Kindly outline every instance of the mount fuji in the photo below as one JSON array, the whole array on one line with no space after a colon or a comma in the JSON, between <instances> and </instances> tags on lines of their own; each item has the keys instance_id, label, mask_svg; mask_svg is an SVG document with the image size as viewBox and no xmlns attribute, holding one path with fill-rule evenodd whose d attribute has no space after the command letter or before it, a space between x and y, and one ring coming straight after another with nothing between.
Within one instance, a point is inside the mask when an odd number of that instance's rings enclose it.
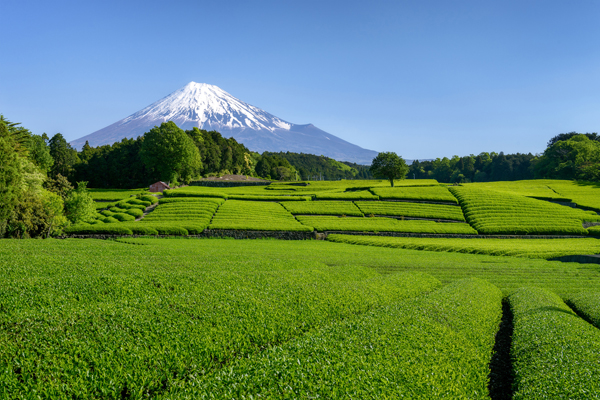
<instances>
[{"instance_id":1,"label":"mount fuji","mask_svg":"<svg viewBox=\"0 0 600 400\"><path fill-rule=\"evenodd\" d=\"M201 129L218 131L225 137L232 137L252 151L262 152L267 151L275 152L286 151L323 155L337 160L369 165L378 152L361 148L340 138L323 131L311 124L302 125L290 123L238 99L216 86L202 83L190 82L189 84L141 110L104 128L71 142L72 147L81 149L87 140L92 147L115 143L125 138L134 138L142 135L155 126L167 121L172 121L185 130L197 127Z\"/></svg>"}]
</instances>

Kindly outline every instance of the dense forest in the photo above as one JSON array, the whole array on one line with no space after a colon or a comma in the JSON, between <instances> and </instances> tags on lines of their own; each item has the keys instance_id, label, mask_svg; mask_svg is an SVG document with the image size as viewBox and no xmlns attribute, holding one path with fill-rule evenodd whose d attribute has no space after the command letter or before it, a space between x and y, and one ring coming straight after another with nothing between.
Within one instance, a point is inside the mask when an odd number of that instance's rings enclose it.
<instances>
[{"instance_id":1,"label":"dense forest","mask_svg":"<svg viewBox=\"0 0 600 400\"><path fill-rule=\"evenodd\" d=\"M546 151L541 155L523 154L508 154L491 152L461 157L457 156L427 161L413 161L409 168L407 179L417 179L432 178L444 183L457 183L499 181L507 181L544 178L590 180L600 180L600 136L595 133L580 134L575 132L558 134L548 142Z\"/></svg>"},{"instance_id":2,"label":"dense forest","mask_svg":"<svg viewBox=\"0 0 600 400\"><path fill-rule=\"evenodd\" d=\"M292 167L298 172L298 176L300 180L321 180L358 179L372 179L372 175L369 170L368 166L347 162L342 162L323 156L318 156L310 154L287 152L280 152L276 153L270 152L264 152L262 157L274 157L287 160Z\"/></svg>"}]
</instances>

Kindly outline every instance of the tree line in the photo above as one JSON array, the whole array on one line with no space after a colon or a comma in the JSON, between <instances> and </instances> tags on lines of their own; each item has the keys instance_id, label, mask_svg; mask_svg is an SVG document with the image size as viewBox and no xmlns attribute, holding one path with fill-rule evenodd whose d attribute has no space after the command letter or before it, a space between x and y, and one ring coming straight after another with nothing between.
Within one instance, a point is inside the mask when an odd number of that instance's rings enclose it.
<instances>
[{"instance_id":1,"label":"tree line","mask_svg":"<svg viewBox=\"0 0 600 400\"><path fill-rule=\"evenodd\" d=\"M557 135L550 139L543 154L539 155L516 153L517 154L491 153L484 152L477 155L445 157L426 161L415 160L409 167L406 177L410 179L435 179L440 182L447 183L457 183L524 180L529 179L570 179L596 181L600 180L600 136L596 133L584 133L569 132Z\"/></svg>"}]
</instances>

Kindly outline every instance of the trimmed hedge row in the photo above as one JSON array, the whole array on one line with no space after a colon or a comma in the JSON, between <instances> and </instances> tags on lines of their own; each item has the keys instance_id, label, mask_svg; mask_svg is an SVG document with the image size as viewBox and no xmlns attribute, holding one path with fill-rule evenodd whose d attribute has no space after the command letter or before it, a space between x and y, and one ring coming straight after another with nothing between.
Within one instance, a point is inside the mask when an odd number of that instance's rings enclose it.
<instances>
[{"instance_id":1,"label":"trimmed hedge row","mask_svg":"<svg viewBox=\"0 0 600 400\"><path fill-rule=\"evenodd\" d=\"M371 189L371 191L382 199L414 200L448 202L458 204L457 199L449 192L447 187L441 186L430 186L426 187L392 187L385 188L379 187Z\"/></svg>"},{"instance_id":2,"label":"trimmed hedge row","mask_svg":"<svg viewBox=\"0 0 600 400\"><path fill-rule=\"evenodd\" d=\"M406 220L402 221L390 218L380 217L342 217L316 216L302 216L300 215L296 218L303 224L313 227L319 231L347 231L370 232L393 232L416 233L447 234L462 234L473 235L478 233L474 229L467 224L455 223L439 223L434 221L418 220Z\"/></svg>"},{"instance_id":3,"label":"trimmed hedge row","mask_svg":"<svg viewBox=\"0 0 600 400\"><path fill-rule=\"evenodd\" d=\"M569 303L573 305L577 312L597 327L600 328L600 292L595 292L585 291L572 296L568 300Z\"/></svg>"},{"instance_id":4,"label":"trimmed hedge row","mask_svg":"<svg viewBox=\"0 0 600 400\"><path fill-rule=\"evenodd\" d=\"M324 201L304 202L301 203L297 202L281 202L281 205L292 214L296 215L300 214L311 215L340 215L363 216L363 214L352 201L332 201L322 200Z\"/></svg>"},{"instance_id":5,"label":"trimmed hedge row","mask_svg":"<svg viewBox=\"0 0 600 400\"><path fill-rule=\"evenodd\" d=\"M400 216L420 218L443 219L461 221L466 221L461 208L456 206L435 204L414 203L404 202L367 201L361 202L354 202L364 214Z\"/></svg>"},{"instance_id":6,"label":"trimmed hedge row","mask_svg":"<svg viewBox=\"0 0 600 400\"><path fill-rule=\"evenodd\" d=\"M512 340L511 355L515 377L514 386L514 399L585 399L600 398L600 331L579 317L555 294L547 290L539 288L522 288L510 295L509 299L514 317L514 330Z\"/></svg>"}]
</instances>

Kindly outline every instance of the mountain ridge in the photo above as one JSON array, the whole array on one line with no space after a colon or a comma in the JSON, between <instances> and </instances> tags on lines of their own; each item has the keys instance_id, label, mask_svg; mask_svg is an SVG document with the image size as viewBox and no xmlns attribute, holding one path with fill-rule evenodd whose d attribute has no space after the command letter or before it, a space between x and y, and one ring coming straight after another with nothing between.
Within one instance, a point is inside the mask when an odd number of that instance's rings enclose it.
<instances>
[{"instance_id":1,"label":"mountain ridge","mask_svg":"<svg viewBox=\"0 0 600 400\"><path fill-rule=\"evenodd\" d=\"M253 151L261 152L268 151L287 151L327 156L342 161L354 162L360 164L369 164L378 152L362 148L324 131L311 124L294 124L277 117L257 107L253 106L238 99L216 86L203 83L190 82L190 83L131 115L104 128L71 142L74 147L80 149L87 140L92 147L113 143L125 138L134 138L142 135L153 127L167 121L173 121L183 130L195 128L219 131L223 136L232 137Z\"/></svg>"}]
</instances>

